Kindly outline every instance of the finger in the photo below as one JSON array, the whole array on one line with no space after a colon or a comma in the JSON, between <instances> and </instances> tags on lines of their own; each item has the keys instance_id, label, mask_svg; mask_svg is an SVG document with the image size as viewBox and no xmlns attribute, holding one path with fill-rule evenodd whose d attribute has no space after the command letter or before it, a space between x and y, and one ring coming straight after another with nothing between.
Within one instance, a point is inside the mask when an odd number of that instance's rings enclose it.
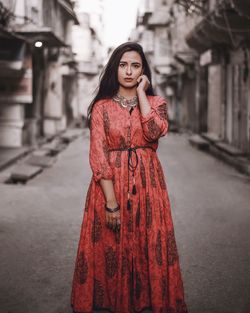
<instances>
[{"instance_id":1,"label":"finger","mask_svg":"<svg viewBox=\"0 0 250 313\"><path fill-rule=\"evenodd\" d=\"M119 231L120 229L121 223L119 218L117 221L116 230Z\"/></svg>"},{"instance_id":2,"label":"finger","mask_svg":"<svg viewBox=\"0 0 250 313\"><path fill-rule=\"evenodd\" d=\"M112 225L113 231L117 231L117 217L114 217L112 221Z\"/></svg>"},{"instance_id":3,"label":"finger","mask_svg":"<svg viewBox=\"0 0 250 313\"><path fill-rule=\"evenodd\" d=\"M112 222L110 218L110 215L108 214L106 214L106 225L110 230L112 227Z\"/></svg>"},{"instance_id":4,"label":"finger","mask_svg":"<svg viewBox=\"0 0 250 313\"><path fill-rule=\"evenodd\" d=\"M113 230L114 228L114 221L112 215L110 218L110 223L109 221L110 225L110 229Z\"/></svg>"},{"instance_id":5,"label":"finger","mask_svg":"<svg viewBox=\"0 0 250 313\"><path fill-rule=\"evenodd\" d=\"M112 232L113 230L113 224L111 223L109 223L109 228Z\"/></svg>"},{"instance_id":6,"label":"finger","mask_svg":"<svg viewBox=\"0 0 250 313\"><path fill-rule=\"evenodd\" d=\"M137 80L138 84L139 83L142 81L143 77L141 76L139 76Z\"/></svg>"},{"instance_id":7,"label":"finger","mask_svg":"<svg viewBox=\"0 0 250 313\"><path fill-rule=\"evenodd\" d=\"M105 220L106 227L109 227L109 221L107 213L106 216L106 222Z\"/></svg>"},{"instance_id":8,"label":"finger","mask_svg":"<svg viewBox=\"0 0 250 313\"><path fill-rule=\"evenodd\" d=\"M106 227L109 229L111 229L111 225L108 221L106 224Z\"/></svg>"},{"instance_id":9,"label":"finger","mask_svg":"<svg viewBox=\"0 0 250 313\"><path fill-rule=\"evenodd\" d=\"M116 226L117 224L116 219L115 217L112 221L112 227L113 231L116 231Z\"/></svg>"},{"instance_id":10,"label":"finger","mask_svg":"<svg viewBox=\"0 0 250 313\"><path fill-rule=\"evenodd\" d=\"M117 230L119 231L121 227L121 219L119 214L119 217L117 219Z\"/></svg>"},{"instance_id":11,"label":"finger","mask_svg":"<svg viewBox=\"0 0 250 313\"><path fill-rule=\"evenodd\" d=\"M106 225L107 225L109 221L109 217L107 211L106 213Z\"/></svg>"},{"instance_id":12,"label":"finger","mask_svg":"<svg viewBox=\"0 0 250 313\"><path fill-rule=\"evenodd\" d=\"M120 218L120 213L116 218L117 225L119 225L121 223Z\"/></svg>"},{"instance_id":13,"label":"finger","mask_svg":"<svg viewBox=\"0 0 250 313\"><path fill-rule=\"evenodd\" d=\"M114 230L116 233L117 229L117 225L118 227L117 220L118 219L115 219L114 224Z\"/></svg>"}]
</instances>

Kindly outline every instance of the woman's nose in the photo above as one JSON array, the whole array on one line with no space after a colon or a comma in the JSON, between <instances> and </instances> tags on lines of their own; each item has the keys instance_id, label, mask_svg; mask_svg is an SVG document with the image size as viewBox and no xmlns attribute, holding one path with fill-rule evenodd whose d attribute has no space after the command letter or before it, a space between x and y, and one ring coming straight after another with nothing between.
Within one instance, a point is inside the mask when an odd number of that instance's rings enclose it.
<instances>
[{"instance_id":1,"label":"woman's nose","mask_svg":"<svg viewBox=\"0 0 250 313\"><path fill-rule=\"evenodd\" d=\"M132 71L131 73L131 67L129 65L126 70L126 74L129 75L131 75Z\"/></svg>"}]
</instances>

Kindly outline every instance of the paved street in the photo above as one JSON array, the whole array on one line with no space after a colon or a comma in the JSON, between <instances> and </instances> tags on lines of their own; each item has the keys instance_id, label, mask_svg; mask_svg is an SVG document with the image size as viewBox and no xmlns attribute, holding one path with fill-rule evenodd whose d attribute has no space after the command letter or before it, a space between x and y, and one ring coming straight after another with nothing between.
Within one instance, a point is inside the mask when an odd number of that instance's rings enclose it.
<instances>
[{"instance_id":1,"label":"paved street","mask_svg":"<svg viewBox=\"0 0 250 313\"><path fill-rule=\"evenodd\" d=\"M187 304L190 313L250 313L250 248L250 188L249 179L209 155L195 149L190 146L185 135L171 134L162 139L159 155L165 170L172 208L176 236L183 276ZM63 151L54 165L24 185L12 185L0 184L1 207L0 212L0 313L71 313L69 303L73 270L83 211L84 198L91 174L88 163L88 139L79 137Z\"/></svg>"}]
</instances>

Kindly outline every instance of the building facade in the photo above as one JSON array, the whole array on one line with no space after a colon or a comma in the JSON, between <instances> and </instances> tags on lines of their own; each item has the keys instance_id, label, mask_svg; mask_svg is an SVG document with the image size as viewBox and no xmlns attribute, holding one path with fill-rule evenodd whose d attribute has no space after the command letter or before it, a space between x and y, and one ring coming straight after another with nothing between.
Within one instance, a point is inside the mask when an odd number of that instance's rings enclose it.
<instances>
[{"instance_id":1,"label":"building facade","mask_svg":"<svg viewBox=\"0 0 250 313\"><path fill-rule=\"evenodd\" d=\"M81 7L83 6L76 7L77 16L80 24L73 27L73 51L76 56L76 60L78 65L78 108L84 122L86 124L87 110L94 96L94 94L99 82L99 76L103 67L104 56L106 55L102 39L103 21L103 11L104 9L102 0L91 0L92 7L91 11Z\"/></svg>"},{"instance_id":2,"label":"building facade","mask_svg":"<svg viewBox=\"0 0 250 313\"><path fill-rule=\"evenodd\" d=\"M135 40L141 43L146 51L150 51L148 58L151 64L154 87L157 93L169 99L169 118L171 122L171 128L189 127L196 128L191 122L190 115L194 114L195 80L194 74L196 53L185 43L185 35L195 22L187 17L184 10L175 4L175 1L158 0L154 1L152 0L143 2L139 11L136 30L134 30L131 36L131 40ZM189 92L191 88L194 92ZM194 106L189 106L191 102Z\"/></svg>"},{"instance_id":3,"label":"building facade","mask_svg":"<svg viewBox=\"0 0 250 313\"><path fill-rule=\"evenodd\" d=\"M216 1L192 0L162 0L148 1L143 3L142 8L148 5L150 11L139 12L137 27L133 32L133 38L145 45L145 34L141 29L151 31L151 40L153 44L150 59L154 74L154 81L157 92L163 94L169 101L170 121L179 129L186 129L199 134L221 147L240 155L250 157L250 89L249 70L250 2L242 0L220 0Z\"/></svg>"},{"instance_id":4,"label":"building facade","mask_svg":"<svg viewBox=\"0 0 250 313\"><path fill-rule=\"evenodd\" d=\"M76 64L72 50L72 26L79 23L70 0L19 0L15 1L3 0L0 4L0 88L1 92L0 99L0 147L20 147L24 145L35 145L42 136L53 136L65 129L77 117L75 111L77 80Z\"/></svg>"},{"instance_id":5,"label":"building facade","mask_svg":"<svg viewBox=\"0 0 250 313\"><path fill-rule=\"evenodd\" d=\"M223 0L219 1L214 1L210 0L205 4L206 14L203 14L201 19L186 36L186 40L189 46L193 48L199 55L199 67L201 71L206 73L206 77L199 77L207 87L207 130L204 135L209 139L217 141L221 141L235 148L240 154L249 156L250 152L250 95L249 60L250 52L249 48L250 28L250 3L246 1Z\"/></svg>"}]
</instances>

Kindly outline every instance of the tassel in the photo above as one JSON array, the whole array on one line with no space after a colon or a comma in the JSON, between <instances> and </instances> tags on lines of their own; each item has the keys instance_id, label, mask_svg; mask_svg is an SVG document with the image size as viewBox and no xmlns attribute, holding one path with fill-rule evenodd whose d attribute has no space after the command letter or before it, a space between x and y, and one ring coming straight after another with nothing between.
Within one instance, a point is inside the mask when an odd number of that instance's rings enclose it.
<instances>
[{"instance_id":1,"label":"tassel","mask_svg":"<svg viewBox=\"0 0 250 313\"><path fill-rule=\"evenodd\" d=\"M134 183L132 190L132 194L135 195L136 193L136 187Z\"/></svg>"},{"instance_id":2,"label":"tassel","mask_svg":"<svg viewBox=\"0 0 250 313\"><path fill-rule=\"evenodd\" d=\"M132 194L135 195L136 194L136 190L135 181L134 172L133 174L133 183Z\"/></svg>"},{"instance_id":3,"label":"tassel","mask_svg":"<svg viewBox=\"0 0 250 313\"><path fill-rule=\"evenodd\" d=\"M130 196L130 192L128 191L127 197L128 195L127 206L127 210L130 210L131 209Z\"/></svg>"}]
</instances>

